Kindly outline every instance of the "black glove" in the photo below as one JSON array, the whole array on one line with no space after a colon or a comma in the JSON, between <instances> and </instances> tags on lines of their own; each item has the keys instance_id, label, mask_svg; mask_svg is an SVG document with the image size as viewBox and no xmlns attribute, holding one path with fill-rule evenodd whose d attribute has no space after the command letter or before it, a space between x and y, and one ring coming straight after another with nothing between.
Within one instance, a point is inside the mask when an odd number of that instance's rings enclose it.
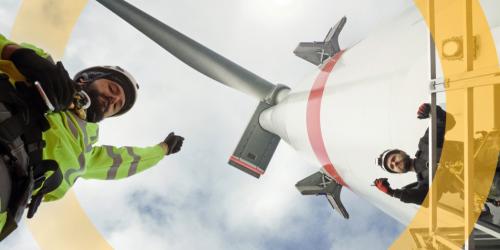
<instances>
[{"instance_id":1,"label":"black glove","mask_svg":"<svg viewBox=\"0 0 500 250\"><path fill-rule=\"evenodd\" d=\"M381 191L391 196L395 195L394 194L394 190L391 188L387 178L379 178L374 181L374 185Z\"/></svg>"},{"instance_id":2,"label":"black glove","mask_svg":"<svg viewBox=\"0 0 500 250\"><path fill-rule=\"evenodd\" d=\"M171 132L164 141L168 146L168 153L167 151L166 155L177 153L181 149L183 142L184 138L180 136L174 134L174 132Z\"/></svg>"},{"instance_id":3,"label":"black glove","mask_svg":"<svg viewBox=\"0 0 500 250\"><path fill-rule=\"evenodd\" d=\"M10 59L21 73L26 77L28 81L33 82L38 81L41 85L48 98L54 107L54 111L59 111L68 109L68 108L72 102L75 92L75 87L76 85L70 77L61 62L59 62L55 65L48 60L37 55L32 49L21 48L14 51L11 56Z\"/></svg>"},{"instance_id":4,"label":"black glove","mask_svg":"<svg viewBox=\"0 0 500 250\"><path fill-rule=\"evenodd\" d=\"M431 112L431 107L429 103L423 103L425 104L421 104L417 112L417 118L420 119L424 119L429 118L430 110Z\"/></svg>"}]
</instances>

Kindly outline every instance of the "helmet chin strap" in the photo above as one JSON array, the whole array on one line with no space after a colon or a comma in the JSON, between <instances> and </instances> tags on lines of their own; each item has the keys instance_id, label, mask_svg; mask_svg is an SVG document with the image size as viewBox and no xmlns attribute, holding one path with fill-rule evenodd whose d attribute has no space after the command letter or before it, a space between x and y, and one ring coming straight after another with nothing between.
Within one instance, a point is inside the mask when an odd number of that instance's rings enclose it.
<instances>
[{"instance_id":1,"label":"helmet chin strap","mask_svg":"<svg viewBox=\"0 0 500 250\"><path fill-rule=\"evenodd\" d=\"M91 105L92 104L91 100L89 96L85 91L81 90L76 93L76 95L78 95L83 99L81 100L85 100L84 104L83 102L81 108L81 109L85 109L84 110L88 109Z\"/></svg>"}]
</instances>

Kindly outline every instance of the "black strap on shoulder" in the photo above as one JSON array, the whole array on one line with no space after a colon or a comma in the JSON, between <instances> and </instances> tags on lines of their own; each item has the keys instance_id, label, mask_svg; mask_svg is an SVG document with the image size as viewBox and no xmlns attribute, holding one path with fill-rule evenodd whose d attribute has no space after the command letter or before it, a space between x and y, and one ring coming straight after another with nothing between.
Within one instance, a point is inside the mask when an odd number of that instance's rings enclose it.
<instances>
[{"instance_id":1,"label":"black strap on shoulder","mask_svg":"<svg viewBox=\"0 0 500 250\"><path fill-rule=\"evenodd\" d=\"M15 115L0 124L0 140L5 143L10 143L20 136L24 131L25 127L25 123L22 118L22 115Z\"/></svg>"},{"instance_id":2,"label":"black strap on shoulder","mask_svg":"<svg viewBox=\"0 0 500 250\"><path fill-rule=\"evenodd\" d=\"M15 94L15 90L13 86L7 81L2 81L0 84L0 101L9 109L13 111L14 115L0 123L0 141L7 144L12 142L16 138L22 135L26 128L26 126L29 122L29 114L26 114L29 110L25 102Z\"/></svg>"}]
</instances>

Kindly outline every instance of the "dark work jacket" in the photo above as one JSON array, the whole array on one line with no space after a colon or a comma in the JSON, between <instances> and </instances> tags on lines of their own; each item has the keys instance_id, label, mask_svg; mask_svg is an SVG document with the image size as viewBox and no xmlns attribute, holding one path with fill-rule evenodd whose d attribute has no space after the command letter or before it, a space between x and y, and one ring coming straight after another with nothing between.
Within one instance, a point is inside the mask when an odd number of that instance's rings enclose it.
<instances>
[{"instance_id":1,"label":"dark work jacket","mask_svg":"<svg viewBox=\"0 0 500 250\"><path fill-rule=\"evenodd\" d=\"M418 146L418 150L415 155L414 163L414 167L417 177L417 182L412 183L400 189L396 189L393 196L406 203L422 204L427 194L429 187L429 171L428 167L429 155L429 129L427 129L423 137L421 137ZM441 107L437 106L437 158L439 163L441 152L443 146L446 127L446 122L450 123L450 128L455 125L455 119L448 113L448 121L446 121L446 112Z\"/></svg>"}]
</instances>

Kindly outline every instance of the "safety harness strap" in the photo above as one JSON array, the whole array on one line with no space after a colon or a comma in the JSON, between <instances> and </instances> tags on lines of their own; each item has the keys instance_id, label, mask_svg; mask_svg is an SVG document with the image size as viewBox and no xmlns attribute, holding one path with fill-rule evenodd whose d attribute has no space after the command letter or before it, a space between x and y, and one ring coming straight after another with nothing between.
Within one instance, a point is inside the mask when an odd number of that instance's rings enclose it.
<instances>
[{"instance_id":1,"label":"safety harness strap","mask_svg":"<svg viewBox=\"0 0 500 250\"><path fill-rule=\"evenodd\" d=\"M10 118L3 120L0 124L0 142L7 144L13 142L17 138L22 135L25 130L25 128L29 121L28 117L26 113L28 110L26 103L15 94L15 90L13 86L6 80L5 75L1 74L0 77L0 81L2 81L0 85L0 101L9 108L7 109L14 110L16 114L10 116Z\"/></svg>"},{"instance_id":2,"label":"safety harness strap","mask_svg":"<svg viewBox=\"0 0 500 250\"><path fill-rule=\"evenodd\" d=\"M8 110L12 115L0 123L0 144L3 149L1 153L9 158L9 164L12 181L12 191L7 212L7 220L0 233L0 241L9 235L15 229L22 216L30 198L31 202L28 206L28 218L32 218L41 202L44 195L56 189L61 183L63 178L60 169L55 161L42 159L45 143L42 138L42 132L50 128L49 124L41 110L39 99L34 90L25 83L16 83L17 90L7 81L5 81L5 75L0 75L0 101ZM13 145L18 138L22 139L28 160L17 159L10 151L15 148ZM24 171L16 171L20 164L11 164L16 161L21 162L27 162L28 166L22 166ZM39 189L37 193L32 198L32 191ZM46 173L53 172L50 176Z\"/></svg>"}]
</instances>

